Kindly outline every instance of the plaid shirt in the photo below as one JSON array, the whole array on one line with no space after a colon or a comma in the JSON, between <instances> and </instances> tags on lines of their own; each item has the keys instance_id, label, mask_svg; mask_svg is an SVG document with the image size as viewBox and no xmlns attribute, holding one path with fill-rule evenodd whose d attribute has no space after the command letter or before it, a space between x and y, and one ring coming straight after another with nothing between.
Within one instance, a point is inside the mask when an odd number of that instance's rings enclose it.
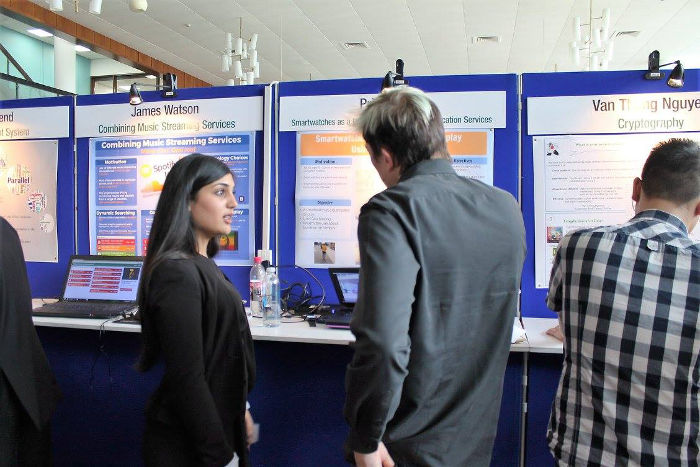
<instances>
[{"instance_id":1,"label":"plaid shirt","mask_svg":"<svg viewBox=\"0 0 700 467\"><path fill-rule=\"evenodd\" d=\"M699 321L700 299L700 243L689 238L685 225L677 218L662 211L648 210L638 214L624 225L577 231L562 239L554 261L547 301L548 307L558 312L565 339L563 371L553 405L547 437L552 452L559 465L611 466L618 465L698 466L700 462L699 442L700 410Z\"/></svg>"}]
</instances>

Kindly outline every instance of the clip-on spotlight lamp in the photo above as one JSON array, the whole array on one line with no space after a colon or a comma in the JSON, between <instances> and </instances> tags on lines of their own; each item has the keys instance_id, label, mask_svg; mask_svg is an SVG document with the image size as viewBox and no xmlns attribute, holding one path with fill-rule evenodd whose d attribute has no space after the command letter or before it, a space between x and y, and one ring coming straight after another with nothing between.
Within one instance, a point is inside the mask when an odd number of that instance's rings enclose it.
<instances>
[{"instance_id":1,"label":"clip-on spotlight lamp","mask_svg":"<svg viewBox=\"0 0 700 467\"><path fill-rule=\"evenodd\" d=\"M405 86L409 84L408 80L405 79L403 73L404 63L402 59L397 59L396 64L396 72L389 71L385 76L383 80L381 90L388 88L400 86Z\"/></svg>"},{"instance_id":2,"label":"clip-on spotlight lamp","mask_svg":"<svg viewBox=\"0 0 700 467\"><path fill-rule=\"evenodd\" d=\"M648 57L648 70L643 77L647 80L660 80L664 78L664 73L660 71L661 67L673 64L676 65L671 72L667 81L667 85L674 88L681 88L684 83L684 68L679 60L660 65L660 54L658 50L653 50Z\"/></svg>"},{"instance_id":3,"label":"clip-on spotlight lamp","mask_svg":"<svg viewBox=\"0 0 700 467\"><path fill-rule=\"evenodd\" d=\"M165 73L163 76L163 85L139 84L138 86L145 86L162 89L161 97L168 98L176 97L177 81L177 76L172 73ZM132 105L140 105L143 101L139 90L136 83L133 83L130 88L129 97L129 103Z\"/></svg>"}]
</instances>

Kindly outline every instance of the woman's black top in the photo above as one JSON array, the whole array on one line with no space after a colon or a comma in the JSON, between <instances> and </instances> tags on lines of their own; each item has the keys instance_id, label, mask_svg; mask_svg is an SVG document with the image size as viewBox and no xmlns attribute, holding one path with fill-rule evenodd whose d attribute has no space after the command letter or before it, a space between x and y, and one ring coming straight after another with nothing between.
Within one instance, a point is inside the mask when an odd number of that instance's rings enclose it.
<instances>
[{"instance_id":1,"label":"woman's black top","mask_svg":"<svg viewBox=\"0 0 700 467\"><path fill-rule=\"evenodd\" d=\"M196 465L224 465L230 461L235 450L239 457L241 466L248 465L244 414L247 396L255 381L255 366L252 339L240 294L211 259L199 255L189 258L163 260L152 272L146 306L142 313L142 327L148 346L155 346L165 363L165 373L160 385L150 399L146 408L146 432L177 432L180 436L166 439L184 439ZM147 436L144 442L144 453L149 449ZM163 449L162 439L154 449Z\"/></svg>"}]
</instances>

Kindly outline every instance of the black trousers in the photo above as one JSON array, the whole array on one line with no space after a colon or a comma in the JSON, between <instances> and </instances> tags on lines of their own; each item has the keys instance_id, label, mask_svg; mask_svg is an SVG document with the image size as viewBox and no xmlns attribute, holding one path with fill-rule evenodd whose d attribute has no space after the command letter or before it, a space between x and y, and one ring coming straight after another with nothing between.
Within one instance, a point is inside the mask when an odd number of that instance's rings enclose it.
<instances>
[{"instance_id":1,"label":"black trousers","mask_svg":"<svg viewBox=\"0 0 700 467\"><path fill-rule=\"evenodd\" d=\"M50 426L48 425L40 430L35 425L21 404L4 373L0 369L0 467L38 467L51 465L51 451Z\"/></svg>"}]
</instances>

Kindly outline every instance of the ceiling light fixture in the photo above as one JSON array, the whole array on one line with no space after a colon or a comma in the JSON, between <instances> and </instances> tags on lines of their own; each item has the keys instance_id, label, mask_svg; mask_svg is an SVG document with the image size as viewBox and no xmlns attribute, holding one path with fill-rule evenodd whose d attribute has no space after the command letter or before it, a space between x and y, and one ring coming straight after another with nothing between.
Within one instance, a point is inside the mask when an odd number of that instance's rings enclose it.
<instances>
[{"instance_id":1,"label":"ceiling light fixture","mask_svg":"<svg viewBox=\"0 0 700 467\"><path fill-rule=\"evenodd\" d=\"M88 11L93 14L100 14L101 12L102 4L102 0L90 0L89 6L89 10Z\"/></svg>"},{"instance_id":2,"label":"ceiling light fixture","mask_svg":"<svg viewBox=\"0 0 700 467\"><path fill-rule=\"evenodd\" d=\"M501 41L501 36L473 36L472 39L472 44L487 43L489 42L494 43L500 43Z\"/></svg>"},{"instance_id":3,"label":"ceiling light fixture","mask_svg":"<svg viewBox=\"0 0 700 467\"><path fill-rule=\"evenodd\" d=\"M49 8L51 11L58 12L63 11L63 7L62 0L49 0Z\"/></svg>"},{"instance_id":4,"label":"ceiling light fixture","mask_svg":"<svg viewBox=\"0 0 700 467\"><path fill-rule=\"evenodd\" d=\"M239 29L239 36L234 38L232 33L226 33L225 40L225 48L220 58L222 72L229 72L232 66L234 75L233 82L229 77L227 84L235 85L254 84L254 80L260 76L257 46L258 34L254 32L248 41L243 39L242 28L242 18L240 18Z\"/></svg>"},{"instance_id":5,"label":"ceiling light fixture","mask_svg":"<svg viewBox=\"0 0 700 467\"><path fill-rule=\"evenodd\" d=\"M142 13L146 11L148 7L148 3L147 0L129 0L129 7L133 12Z\"/></svg>"},{"instance_id":6,"label":"ceiling light fixture","mask_svg":"<svg viewBox=\"0 0 700 467\"><path fill-rule=\"evenodd\" d=\"M142 13L146 11L148 7L148 3L147 0L128 0L128 5L131 11L138 13ZM101 0L89 0L88 11L92 14L99 15L101 12L103 1ZM45 0L49 5L49 9L55 12L59 12L63 11L63 0ZM80 11L80 0L73 0L74 10L76 14Z\"/></svg>"},{"instance_id":7,"label":"ceiling light fixture","mask_svg":"<svg viewBox=\"0 0 700 467\"><path fill-rule=\"evenodd\" d=\"M134 83L130 86L129 97L129 103L132 105L138 105L142 103L143 99L139 90L138 86L152 87L158 89L162 89L161 97L166 98L171 98L176 97L177 81L177 76L172 73L165 73L163 76L163 85L158 85L142 83L138 85Z\"/></svg>"},{"instance_id":8,"label":"ceiling light fixture","mask_svg":"<svg viewBox=\"0 0 700 467\"><path fill-rule=\"evenodd\" d=\"M674 64L676 65L671 72L667 81L667 86L675 88L681 88L684 84L684 68L679 60L660 65L660 54L658 50L653 50L648 57L648 70L643 77L647 80L660 80L664 78L664 73L660 71L660 68L666 66Z\"/></svg>"},{"instance_id":9,"label":"ceiling light fixture","mask_svg":"<svg viewBox=\"0 0 700 467\"><path fill-rule=\"evenodd\" d=\"M366 42L362 41L347 41L349 42L345 42L341 45L346 49L350 49L359 48L369 49L369 45Z\"/></svg>"},{"instance_id":10,"label":"ceiling light fixture","mask_svg":"<svg viewBox=\"0 0 700 467\"><path fill-rule=\"evenodd\" d=\"M586 53L583 68L589 71L606 70L613 57L614 41L616 34L609 33L611 12L610 8L604 8L600 17L593 17L592 8L592 0L589 0L589 23L581 23L581 16L576 16L573 21L574 41L569 43L569 47L571 59L577 67L581 66L581 51ZM587 29L587 34L583 34L585 29Z\"/></svg>"},{"instance_id":11,"label":"ceiling light fixture","mask_svg":"<svg viewBox=\"0 0 700 467\"><path fill-rule=\"evenodd\" d=\"M78 52L83 52L83 53L92 51L89 48L82 45L76 44L74 47L75 51Z\"/></svg>"},{"instance_id":12,"label":"ceiling light fixture","mask_svg":"<svg viewBox=\"0 0 700 467\"><path fill-rule=\"evenodd\" d=\"M34 28L32 29L28 29L27 32L36 36L41 37L49 37L53 36L53 34L42 29Z\"/></svg>"}]
</instances>

